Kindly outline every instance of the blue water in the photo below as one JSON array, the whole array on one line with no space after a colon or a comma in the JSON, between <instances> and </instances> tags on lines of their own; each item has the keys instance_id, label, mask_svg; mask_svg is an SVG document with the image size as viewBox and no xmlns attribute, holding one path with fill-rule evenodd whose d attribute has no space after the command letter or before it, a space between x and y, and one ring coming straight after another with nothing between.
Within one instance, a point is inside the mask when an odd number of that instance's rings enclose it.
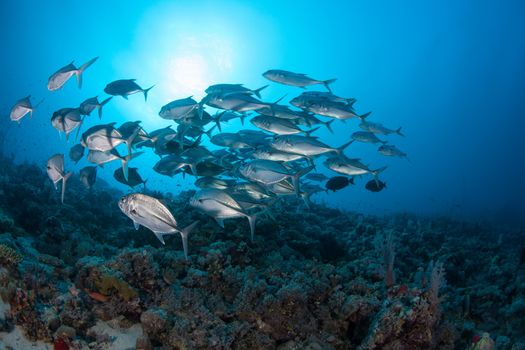
<instances>
[{"instance_id":1,"label":"blue water","mask_svg":"<svg viewBox=\"0 0 525 350\"><path fill-rule=\"evenodd\" d=\"M98 95L102 99L104 85L115 79L134 78L145 88L155 84L146 103L139 93L126 100L116 96L105 108L102 123L141 120L146 131L171 124L157 116L160 107L172 100L189 96L201 99L207 86L216 83L242 83L254 89L268 83L260 74L269 69L285 69L308 74L319 79L339 78L333 85L335 94L359 99L356 106L360 113L374 111L369 119L394 128L402 126L406 137L389 136L388 140L407 153L411 162L401 159L387 159L376 153L376 147L368 144L350 146L346 154L361 159L372 167L389 166L381 177L389 187L381 193L370 193L364 189L365 180L334 194L319 194L313 198L341 208L378 213L408 211L475 216L525 210L524 205L523 112L525 108L525 3L521 1L337 1L265 2L221 1L57 1L51 2L35 1L2 1L0 15L2 54L0 58L2 132L6 134L4 150L14 155L17 162L29 161L43 164L55 152L67 153L76 142L59 137L49 122L53 111L63 107L75 107L86 98ZM101 58L84 74L84 86L79 91L73 78L60 91L51 93L46 90L47 77L73 60L79 65L96 56ZM153 189L173 192L192 187L191 180L165 178L150 169L159 158L150 152L133 161ZM19 126L7 119L12 104L30 93L36 102L46 98L31 120L25 118ZM343 144L358 127L354 119L345 124L336 121L336 136L322 130L317 134L333 146ZM274 101L286 93L288 100L301 93L300 89L272 84L263 93L263 100ZM123 190L128 189L111 179L116 163L106 166L98 175ZM85 159L75 166L67 160L65 168L77 171L87 164ZM94 112L84 129L99 122ZM225 130L234 132L242 126L232 122ZM329 176L336 175L326 170L321 170Z\"/></svg>"}]
</instances>

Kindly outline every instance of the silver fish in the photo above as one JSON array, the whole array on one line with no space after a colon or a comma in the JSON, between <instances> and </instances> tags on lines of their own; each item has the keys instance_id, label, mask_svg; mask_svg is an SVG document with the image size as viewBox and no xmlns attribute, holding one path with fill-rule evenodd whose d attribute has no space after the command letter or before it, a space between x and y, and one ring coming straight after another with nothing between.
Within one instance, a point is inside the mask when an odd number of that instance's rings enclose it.
<instances>
[{"instance_id":1,"label":"silver fish","mask_svg":"<svg viewBox=\"0 0 525 350\"><path fill-rule=\"evenodd\" d=\"M78 87L81 88L82 86L82 75L84 71L98 59L98 57L95 57L78 68L76 68L73 62L63 67L49 77L47 87L49 91L55 91L59 89L74 75L76 75Z\"/></svg>"},{"instance_id":2,"label":"silver fish","mask_svg":"<svg viewBox=\"0 0 525 350\"><path fill-rule=\"evenodd\" d=\"M32 114L34 110L30 100L30 96L28 96L21 99L15 103L10 112L10 120L15 121L19 123L23 117L29 113L30 117L32 117Z\"/></svg>"},{"instance_id":3,"label":"silver fish","mask_svg":"<svg viewBox=\"0 0 525 350\"><path fill-rule=\"evenodd\" d=\"M173 101L163 106L158 115L164 119L173 120L177 120L187 115L200 107L199 103L190 96L190 97Z\"/></svg>"},{"instance_id":4,"label":"silver fish","mask_svg":"<svg viewBox=\"0 0 525 350\"><path fill-rule=\"evenodd\" d=\"M388 156L405 158L409 160L406 153L399 150L396 146L392 145L383 145L379 147L378 152L383 155Z\"/></svg>"},{"instance_id":5,"label":"silver fish","mask_svg":"<svg viewBox=\"0 0 525 350\"><path fill-rule=\"evenodd\" d=\"M107 104L112 98L112 97L107 98L101 102L98 101L98 96L94 96L96 97L89 98L85 100L81 103L79 107L80 113L82 115L87 115L89 116L94 109L98 109L98 114L100 120L102 116L102 110L103 106Z\"/></svg>"},{"instance_id":6,"label":"silver fish","mask_svg":"<svg viewBox=\"0 0 525 350\"><path fill-rule=\"evenodd\" d=\"M405 136L405 135L401 133L401 127L397 128L399 129L394 130L387 128L381 124L367 121L362 121L359 125L360 128L366 131L371 132L377 134L387 135L392 134L396 134L400 136Z\"/></svg>"},{"instance_id":7,"label":"silver fish","mask_svg":"<svg viewBox=\"0 0 525 350\"><path fill-rule=\"evenodd\" d=\"M243 84L215 84L217 85L212 85L208 87L205 91L206 94L213 95L224 95L234 93L239 93L254 94L261 99L260 92L264 89L269 85L266 85L254 90L249 89L243 86Z\"/></svg>"},{"instance_id":8,"label":"silver fish","mask_svg":"<svg viewBox=\"0 0 525 350\"><path fill-rule=\"evenodd\" d=\"M249 220L252 242L254 238L256 215L250 215L245 210L230 194L222 190L212 188L208 188L197 192L190 200L190 205L214 218L221 227L224 228L223 220L231 218L245 217Z\"/></svg>"},{"instance_id":9,"label":"silver fish","mask_svg":"<svg viewBox=\"0 0 525 350\"><path fill-rule=\"evenodd\" d=\"M95 166L86 166L80 170L79 176L82 183L87 189L91 189L94 184L96 180L97 172L97 167Z\"/></svg>"},{"instance_id":10,"label":"silver fish","mask_svg":"<svg viewBox=\"0 0 525 350\"><path fill-rule=\"evenodd\" d=\"M306 74L296 73L284 70L269 70L262 74L266 79L286 85L294 86L303 88L310 85L321 84L325 86L327 90L331 92L330 85L331 84L336 81L336 79L320 80L314 79L307 76Z\"/></svg>"},{"instance_id":11,"label":"silver fish","mask_svg":"<svg viewBox=\"0 0 525 350\"><path fill-rule=\"evenodd\" d=\"M337 148L333 148L319 141L315 138L299 135L285 135L283 136L276 136L270 144L272 148L285 152L300 154L306 156L313 156L331 152L342 153L344 149L350 145L354 141L352 140Z\"/></svg>"},{"instance_id":12,"label":"silver fish","mask_svg":"<svg viewBox=\"0 0 525 350\"><path fill-rule=\"evenodd\" d=\"M223 190L230 188L236 184L236 181L231 179L222 179L214 177L207 176L199 178L195 182L195 186L196 186L203 189L204 188L213 188Z\"/></svg>"},{"instance_id":13,"label":"silver fish","mask_svg":"<svg viewBox=\"0 0 525 350\"><path fill-rule=\"evenodd\" d=\"M375 178L380 173L386 169L386 167L381 168L374 170L370 169L358 159L351 159L344 156L338 156L336 157L328 158L323 164L329 169L341 174L349 176L355 176L367 174L372 174Z\"/></svg>"},{"instance_id":14,"label":"silver fish","mask_svg":"<svg viewBox=\"0 0 525 350\"><path fill-rule=\"evenodd\" d=\"M239 171L242 175L242 176L252 181L267 185L274 184L286 179L291 179L297 194L299 193L299 178L315 168L312 166L293 172L280 163L268 160L257 159L240 166Z\"/></svg>"},{"instance_id":15,"label":"silver fish","mask_svg":"<svg viewBox=\"0 0 525 350\"><path fill-rule=\"evenodd\" d=\"M197 221L182 229L179 228L177 222L168 208L155 198L139 193L135 193L122 197L119 201L118 205L122 212L132 220L136 229L141 225L151 230L163 245L165 242L163 236L178 233L181 235L185 257L188 261L188 236L198 223Z\"/></svg>"},{"instance_id":16,"label":"silver fish","mask_svg":"<svg viewBox=\"0 0 525 350\"><path fill-rule=\"evenodd\" d=\"M360 142L369 143L380 143L385 144L388 142L386 141L380 140L374 133L366 131L356 131L358 132L354 132L351 136L352 139Z\"/></svg>"},{"instance_id":17,"label":"silver fish","mask_svg":"<svg viewBox=\"0 0 525 350\"><path fill-rule=\"evenodd\" d=\"M154 85L146 89L141 88L135 81L137 79L123 79L121 80L117 80L107 84L104 90L107 94L115 96L122 96L123 98L128 99L128 96L136 93L141 92L144 94L145 101L147 101L147 97L148 93L154 86Z\"/></svg>"},{"instance_id":18,"label":"silver fish","mask_svg":"<svg viewBox=\"0 0 525 350\"><path fill-rule=\"evenodd\" d=\"M66 183L69 178L72 174L72 172L66 173L64 169L64 154L56 154L48 159L46 167L47 173L49 177L52 181L57 190L57 185L62 179L61 202L62 204L64 201L64 196L66 187Z\"/></svg>"},{"instance_id":19,"label":"silver fish","mask_svg":"<svg viewBox=\"0 0 525 350\"><path fill-rule=\"evenodd\" d=\"M78 108L62 108L62 109L55 111L52 116L51 121L52 126L60 132L64 132L66 136L66 140L68 140L69 135L76 127L80 128L83 121Z\"/></svg>"},{"instance_id":20,"label":"silver fish","mask_svg":"<svg viewBox=\"0 0 525 350\"><path fill-rule=\"evenodd\" d=\"M269 146L260 146L251 153L251 156L256 159L262 159L274 161L287 162L303 159L307 158L303 155L281 151L275 149Z\"/></svg>"},{"instance_id":21,"label":"silver fish","mask_svg":"<svg viewBox=\"0 0 525 350\"><path fill-rule=\"evenodd\" d=\"M259 115L252 118L250 122L257 127L263 130L271 132L278 135L288 135L302 133L308 135L317 129L306 131L299 129L294 123L289 120L275 117L262 115Z\"/></svg>"}]
</instances>

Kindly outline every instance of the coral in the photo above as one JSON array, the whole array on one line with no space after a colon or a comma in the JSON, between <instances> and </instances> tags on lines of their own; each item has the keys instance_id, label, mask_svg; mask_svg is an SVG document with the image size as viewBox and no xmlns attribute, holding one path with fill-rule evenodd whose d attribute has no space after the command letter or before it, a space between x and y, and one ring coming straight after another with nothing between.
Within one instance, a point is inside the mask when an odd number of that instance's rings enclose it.
<instances>
[{"instance_id":1,"label":"coral","mask_svg":"<svg viewBox=\"0 0 525 350\"><path fill-rule=\"evenodd\" d=\"M2 244L0 244L0 262L5 263L3 264L15 265L19 264L23 259L23 256L19 252L14 249L9 247L9 246Z\"/></svg>"}]
</instances>

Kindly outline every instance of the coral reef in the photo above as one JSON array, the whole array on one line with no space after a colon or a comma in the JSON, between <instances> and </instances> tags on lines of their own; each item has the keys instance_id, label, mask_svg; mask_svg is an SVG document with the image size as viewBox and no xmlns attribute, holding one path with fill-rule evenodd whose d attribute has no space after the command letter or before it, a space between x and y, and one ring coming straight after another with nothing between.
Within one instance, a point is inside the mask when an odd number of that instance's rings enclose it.
<instances>
[{"instance_id":1,"label":"coral reef","mask_svg":"<svg viewBox=\"0 0 525 350\"><path fill-rule=\"evenodd\" d=\"M0 339L11 339L8 332L21 332L28 340L54 344L55 348L220 349L419 349L521 349L525 343L525 264L520 255L525 238L519 229L480 222L466 222L443 217L422 217L406 214L377 217L342 211L310 203L310 209L296 210L297 204L285 201L275 204L274 219L260 217L254 243L250 242L248 224L233 220L226 222L223 230L213 220L202 217L186 204L191 190L177 195L155 193L185 225L200 218L201 224L190 237L190 259L186 262L179 237L167 236L165 247L147 230L135 230L115 205L121 194L102 185L87 192L74 177L70 180L68 201L63 206L40 168L30 165L16 165L2 157L0 161L6 175L0 179L0 189L5 195L0 198L0 296L6 307L0 307ZM21 204L14 193L22 193L27 199Z\"/></svg>"}]
</instances>

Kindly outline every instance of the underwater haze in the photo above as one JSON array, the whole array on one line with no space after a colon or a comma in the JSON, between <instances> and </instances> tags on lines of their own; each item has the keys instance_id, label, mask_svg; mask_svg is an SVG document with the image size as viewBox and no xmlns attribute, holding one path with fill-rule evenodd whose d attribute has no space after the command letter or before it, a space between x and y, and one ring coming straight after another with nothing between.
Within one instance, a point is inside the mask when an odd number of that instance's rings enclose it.
<instances>
[{"instance_id":1,"label":"underwater haze","mask_svg":"<svg viewBox=\"0 0 525 350\"><path fill-rule=\"evenodd\" d=\"M525 146L525 2L516 0L412 1L239 1L3 0L0 9L0 349L69 350L317 349L330 350L525 350Z\"/></svg>"},{"instance_id":2,"label":"underwater haze","mask_svg":"<svg viewBox=\"0 0 525 350\"><path fill-rule=\"evenodd\" d=\"M6 152L14 154L16 161L34 161L43 164L49 155L75 144L60 139L49 123L50 115L61 106L73 107L89 96L104 95L102 89L113 79L135 78L143 85L154 86L147 102L135 95L128 101L116 97L105 107L104 115L116 122L140 120L147 130L170 125L157 116L161 106L175 99L191 96L201 99L208 85L223 82L240 83L256 88L269 83L260 75L268 69L286 69L325 79L338 78L332 86L335 94L357 98L357 106L362 113L372 111L371 118L393 128L401 127L406 137L391 141L407 153L410 161L380 158L372 145L351 145L347 152L352 158L361 158L372 167L389 166L382 176L388 189L380 193L369 193L362 185L328 195L320 194L313 197L341 208L377 213L405 211L467 215L486 215L523 206L523 172L522 141L525 79L525 55L523 14L525 5L518 1L455 1L422 3L418 1L386 2L331 1L323 3L305 1L301 3L270 1L248 3L239 1L203 2L168 1L100 2L58 1L50 3L35 1L10 1L2 4L2 54L0 72L4 80L2 95L2 113L6 115L14 102L30 93L36 100L45 99L31 120L23 120L20 127L3 119ZM71 81L57 94L47 93L45 86L46 78L60 67L74 60L79 65L96 56L101 58L87 71L81 91ZM190 182L166 180L149 170L157 159L144 155L133 164L143 170L151 188L175 191L174 183L191 186ZM348 124L337 123L334 137L324 130L319 131L333 146L345 143L358 124L351 120ZM303 90L271 84L263 93L265 101L273 101L285 94L288 100ZM111 170L98 174L112 183ZM234 132L241 124L232 122L226 129Z\"/></svg>"}]
</instances>

